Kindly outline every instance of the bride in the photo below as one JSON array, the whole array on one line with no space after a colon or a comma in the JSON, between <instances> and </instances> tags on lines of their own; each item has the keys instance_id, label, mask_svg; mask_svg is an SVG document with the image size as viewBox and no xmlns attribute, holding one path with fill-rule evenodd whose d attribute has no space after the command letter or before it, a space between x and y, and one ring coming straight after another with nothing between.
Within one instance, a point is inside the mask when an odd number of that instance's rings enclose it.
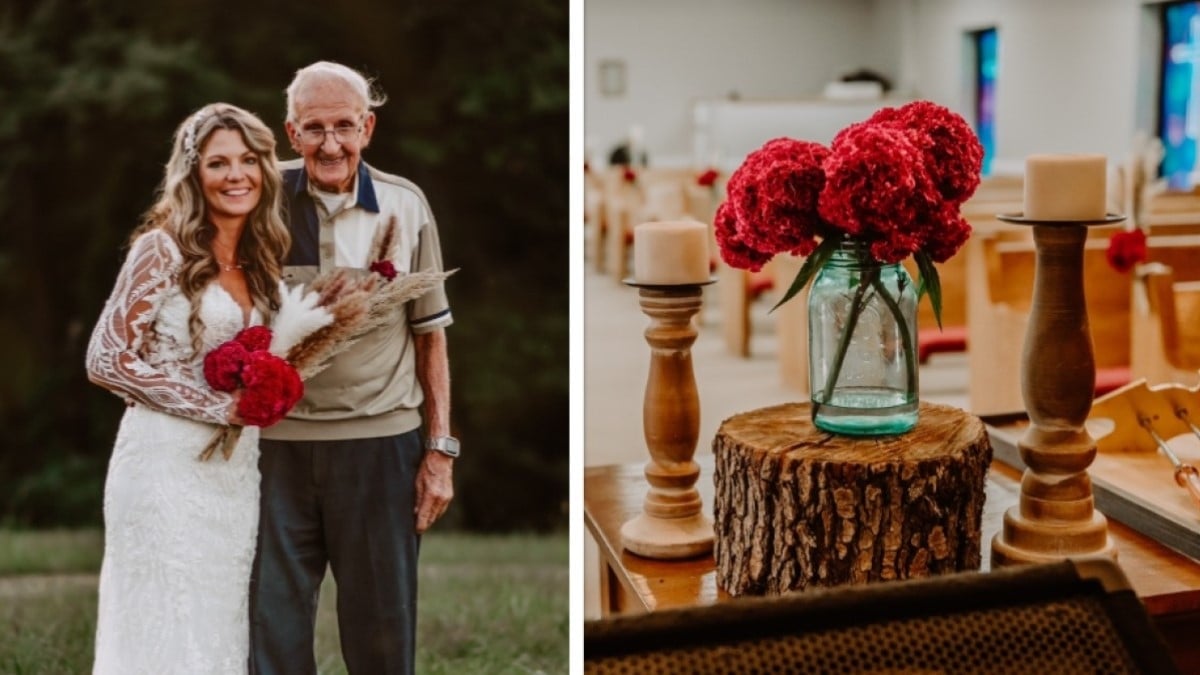
<instances>
[{"instance_id":1,"label":"bride","mask_svg":"<svg viewBox=\"0 0 1200 675\"><path fill-rule=\"evenodd\" d=\"M229 104L208 104L182 123L177 131L157 203L147 212L89 342L86 365L91 381L120 395L127 403L109 465L104 497L105 551L100 578L94 673L245 673L248 653L248 585L255 549L259 503L258 428L246 427L228 461L219 452L206 462L197 459L218 425L242 423L236 412L237 395L215 391L204 382L203 356L247 326L266 324L279 306L281 262L291 241L280 215L281 185L272 132L255 115Z\"/></svg>"}]
</instances>

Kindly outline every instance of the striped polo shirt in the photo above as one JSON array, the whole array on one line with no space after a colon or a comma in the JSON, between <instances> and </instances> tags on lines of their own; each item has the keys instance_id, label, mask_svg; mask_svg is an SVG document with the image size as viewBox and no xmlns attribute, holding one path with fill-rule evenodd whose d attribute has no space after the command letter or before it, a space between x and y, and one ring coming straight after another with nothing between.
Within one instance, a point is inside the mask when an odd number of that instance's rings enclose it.
<instances>
[{"instance_id":1,"label":"striped polo shirt","mask_svg":"<svg viewBox=\"0 0 1200 675\"><path fill-rule=\"evenodd\" d=\"M417 376L412 335L447 327L453 320L444 287L440 286L399 309L395 323L372 331L350 349L334 358L329 367L305 383L305 396L284 421L262 431L262 437L280 440L336 440L394 435L420 427L419 409L424 397ZM307 283L321 273L340 267L366 269L374 235L393 217L397 223L397 253L392 262L399 273L443 269L436 221L421 190L410 181L377 170L361 161L350 198L331 214L309 181L301 159L282 162L283 186L293 241L284 269L284 280L290 285Z\"/></svg>"}]
</instances>

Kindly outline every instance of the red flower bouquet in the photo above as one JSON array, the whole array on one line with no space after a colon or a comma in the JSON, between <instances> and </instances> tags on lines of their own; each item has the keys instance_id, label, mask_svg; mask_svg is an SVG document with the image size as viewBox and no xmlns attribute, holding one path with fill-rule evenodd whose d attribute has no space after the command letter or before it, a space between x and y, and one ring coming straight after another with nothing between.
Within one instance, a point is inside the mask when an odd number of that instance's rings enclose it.
<instances>
[{"instance_id":1,"label":"red flower bouquet","mask_svg":"<svg viewBox=\"0 0 1200 675\"><path fill-rule=\"evenodd\" d=\"M298 372L289 362L268 352L273 332L263 325L245 329L207 354L203 362L205 379L214 390L226 392L241 391L236 413L248 424L261 427L270 426L280 421L302 397L304 388ZM230 426L222 429L200 456L205 460L219 448L227 460L240 435L240 427Z\"/></svg>"},{"instance_id":2,"label":"red flower bouquet","mask_svg":"<svg viewBox=\"0 0 1200 675\"><path fill-rule=\"evenodd\" d=\"M868 119L840 130L829 146L788 138L774 138L749 155L728 180L726 201L717 208L713 227L723 260L731 266L756 271L776 255L786 253L806 258L776 308L799 293L836 254L843 267L847 259L856 261L858 272L845 277L852 286L847 292L845 314L836 320L836 339L830 339L832 359L821 362L824 381L823 394L813 391L814 422L819 404L840 405L847 410L857 406L835 397L847 352L854 343L859 319L876 311L893 317L900 330L891 330L900 344L884 350L903 350L907 393L916 396L915 331L897 297L905 292L904 279L885 283L880 268L914 257L920 273L915 298L927 293L940 326L941 292L935 263L944 262L955 254L970 236L970 227L958 211L979 184L984 149L964 119L946 108L924 100L880 110ZM859 363L848 387L866 388ZM863 340L878 339L864 333Z\"/></svg>"},{"instance_id":3,"label":"red flower bouquet","mask_svg":"<svg viewBox=\"0 0 1200 675\"><path fill-rule=\"evenodd\" d=\"M919 265L921 291L929 294L936 315L940 316L940 291L935 264L951 258L969 237L970 227L958 210L979 185L983 149L969 125L957 113L928 101L918 101L896 108L883 108L867 120L842 129L828 148L816 143L785 138L773 139L749 155L729 179L726 202L718 210L714 227L723 259L732 266L756 271L776 254L787 253L808 258L779 305L800 292L845 240L863 243L871 258L882 263L896 263L912 255Z\"/></svg>"},{"instance_id":4,"label":"red flower bouquet","mask_svg":"<svg viewBox=\"0 0 1200 675\"><path fill-rule=\"evenodd\" d=\"M1110 238L1106 254L1107 261L1117 272L1126 273L1132 270L1138 263L1145 262L1147 258L1146 234L1140 228L1116 233Z\"/></svg>"}]
</instances>

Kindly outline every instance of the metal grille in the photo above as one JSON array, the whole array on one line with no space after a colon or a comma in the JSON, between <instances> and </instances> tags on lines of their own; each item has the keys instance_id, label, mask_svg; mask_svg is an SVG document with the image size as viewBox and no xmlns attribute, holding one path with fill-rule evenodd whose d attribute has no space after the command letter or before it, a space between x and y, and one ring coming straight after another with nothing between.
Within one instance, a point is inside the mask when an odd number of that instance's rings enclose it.
<instances>
[{"instance_id":1,"label":"metal grille","mask_svg":"<svg viewBox=\"0 0 1200 675\"><path fill-rule=\"evenodd\" d=\"M831 630L766 636L762 639L681 647L663 645L653 651L587 660L584 672L599 675L718 674L765 675L792 673L1036 673L1072 674L1135 673L1139 671L1097 598L1081 597L1069 600L983 609L949 615L914 617Z\"/></svg>"}]
</instances>

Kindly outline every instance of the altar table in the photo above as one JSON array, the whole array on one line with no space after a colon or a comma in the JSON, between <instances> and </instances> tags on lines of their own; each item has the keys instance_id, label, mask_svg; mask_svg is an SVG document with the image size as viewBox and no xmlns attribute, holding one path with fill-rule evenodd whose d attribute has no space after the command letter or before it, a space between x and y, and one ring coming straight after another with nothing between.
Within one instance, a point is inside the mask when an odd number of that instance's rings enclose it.
<instances>
[{"instance_id":1,"label":"altar table","mask_svg":"<svg viewBox=\"0 0 1200 675\"><path fill-rule=\"evenodd\" d=\"M620 539L621 524L640 513L647 486L643 474L644 463L586 467L584 483L585 522L600 551L600 598L602 614L654 611L658 609L715 604L732 598L716 586L715 562L711 554L686 560L666 561L648 559L623 551ZM1171 649L1174 658L1184 672L1200 672L1200 580L1200 564L1110 519L1108 529L1119 553L1117 561ZM990 569L991 539L1000 529L1004 512L1018 501L1020 473L996 461L989 474L982 526L983 571ZM713 459L710 453L695 456L702 469L698 487L707 510L713 508Z\"/></svg>"}]
</instances>

